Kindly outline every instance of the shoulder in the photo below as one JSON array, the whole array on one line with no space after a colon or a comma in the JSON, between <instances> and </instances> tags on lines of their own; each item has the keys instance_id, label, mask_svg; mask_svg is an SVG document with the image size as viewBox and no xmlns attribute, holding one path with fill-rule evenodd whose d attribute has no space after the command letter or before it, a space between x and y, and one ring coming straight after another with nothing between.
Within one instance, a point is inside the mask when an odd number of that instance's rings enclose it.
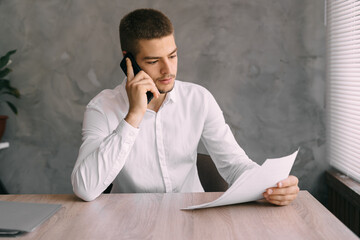
<instances>
[{"instance_id":1,"label":"shoulder","mask_svg":"<svg viewBox=\"0 0 360 240\"><path fill-rule=\"evenodd\" d=\"M118 103L120 101L116 100L121 96L121 85L119 85L114 88L115 89L105 89L103 90L99 93L88 103L87 107L90 108L88 107L101 108L99 109L106 107L104 106L114 105Z\"/></svg>"},{"instance_id":2,"label":"shoulder","mask_svg":"<svg viewBox=\"0 0 360 240\"><path fill-rule=\"evenodd\" d=\"M200 85L195 83L182 81L178 80L177 79L175 84L181 89L184 89L198 91L207 91L207 89Z\"/></svg>"},{"instance_id":3,"label":"shoulder","mask_svg":"<svg viewBox=\"0 0 360 240\"><path fill-rule=\"evenodd\" d=\"M184 95L187 97L207 97L212 96L212 95L209 90L208 90L204 87L198 84L189 82L180 81L176 80L176 86L178 89L179 96L180 95Z\"/></svg>"},{"instance_id":4,"label":"shoulder","mask_svg":"<svg viewBox=\"0 0 360 240\"><path fill-rule=\"evenodd\" d=\"M176 88L177 86L176 94L183 106L185 106L190 109L194 112L203 113L204 117L210 109L214 108L218 108L218 105L215 99L209 90L208 90L204 87L197 84L193 83L178 81L174 84L177 84Z\"/></svg>"}]
</instances>

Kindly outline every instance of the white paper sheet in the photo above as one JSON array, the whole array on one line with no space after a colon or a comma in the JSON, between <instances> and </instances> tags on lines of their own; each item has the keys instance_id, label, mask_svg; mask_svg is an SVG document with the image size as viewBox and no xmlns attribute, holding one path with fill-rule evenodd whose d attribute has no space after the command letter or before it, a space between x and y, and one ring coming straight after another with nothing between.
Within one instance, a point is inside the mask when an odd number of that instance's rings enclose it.
<instances>
[{"instance_id":1,"label":"white paper sheet","mask_svg":"<svg viewBox=\"0 0 360 240\"><path fill-rule=\"evenodd\" d=\"M275 187L278 182L285 179L289 176L290 171L296 158L298 150L290 155L285 157L272 159L268 159L263 163L261 167L255 168L245 171L225 193L217 199L211 202L198 205L190 206L186 208L183 208L183 210L190 210L220 206L241 203L258 200L263 198L263 194L267 188Z\"/></svg>"}]
</instances>

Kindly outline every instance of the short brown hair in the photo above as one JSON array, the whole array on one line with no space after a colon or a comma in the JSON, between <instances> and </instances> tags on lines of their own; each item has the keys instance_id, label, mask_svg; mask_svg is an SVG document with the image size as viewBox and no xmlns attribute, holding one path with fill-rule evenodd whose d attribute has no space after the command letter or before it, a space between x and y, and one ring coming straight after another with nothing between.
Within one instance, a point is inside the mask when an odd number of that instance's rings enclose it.
<instances>
[{"instance_id":1,"label":"short brown hair","mask_svg":"<svg viewBox=\"0 0 360 240\"><path fill-rule=\"evenodd\" d=\"M131 12L122 18L119 28L120 42L122 51L131 52L135 57L138 53L138 45L137 47L138 40L145 39L152 39L165 37L173 33L174 31L172 24L168 17L161 12L157 10L151 9L138 9Z\"/></svg>"}]
</instances>

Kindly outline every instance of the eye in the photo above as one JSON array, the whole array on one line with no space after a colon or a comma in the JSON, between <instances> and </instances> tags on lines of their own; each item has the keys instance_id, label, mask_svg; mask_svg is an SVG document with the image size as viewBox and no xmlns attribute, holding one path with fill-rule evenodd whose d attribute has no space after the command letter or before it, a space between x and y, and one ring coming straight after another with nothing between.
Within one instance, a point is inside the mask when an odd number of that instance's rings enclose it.
<instances>
[{"instance_id":1,"label":"eye","mask_svg":"<svg viewBox=\"0 0 360 240\"><path fill-rule=\"evenodd\" d=\"M170 58L173 59L177 57L176 53L175 55L171 55Z\"/></svg>"},{"instance_id":2,"label":"eye","mask_svg":"<svg viewBox=\"0 0 360 240\"><path fill-rule=\"evenodd\" d=\"M156 61L145 62L148 64L152 65L158 62L158 60L154 60Z\"/></svg>"}]
</instances>

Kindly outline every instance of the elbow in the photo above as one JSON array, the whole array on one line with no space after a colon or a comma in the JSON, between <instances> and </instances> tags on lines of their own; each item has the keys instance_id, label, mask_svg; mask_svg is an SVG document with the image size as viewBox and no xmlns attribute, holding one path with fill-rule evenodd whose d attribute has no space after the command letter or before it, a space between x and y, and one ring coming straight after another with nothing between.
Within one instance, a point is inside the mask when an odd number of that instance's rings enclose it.
<instances>
[{"instance_id":1,"label":"elbow","mask_svg":"<svg viewBox=\"0 0 360 240\"><path fill-rule=\"evenodd\" d=\"M73 191L76 196L87 202L89 202L94 200L102 193L98 194L94 191L89 190L83 182L79 181L81 179L77 179L75 175L76 174L73 174L71 180L72 185L73 187Z\"/></svg>"},{"instance_id":2,"label":"elbow","mask_svg":"<svg viewBox=\"0 0 360 240\"><path fill-rule=\"evenodd\" d=\"M82 191L76 190L74 188L74 192L76 196L87 202L89 202L95 200L98 196L90 194L90 193L86 191Z\"/></svg>"}]
</instances>

